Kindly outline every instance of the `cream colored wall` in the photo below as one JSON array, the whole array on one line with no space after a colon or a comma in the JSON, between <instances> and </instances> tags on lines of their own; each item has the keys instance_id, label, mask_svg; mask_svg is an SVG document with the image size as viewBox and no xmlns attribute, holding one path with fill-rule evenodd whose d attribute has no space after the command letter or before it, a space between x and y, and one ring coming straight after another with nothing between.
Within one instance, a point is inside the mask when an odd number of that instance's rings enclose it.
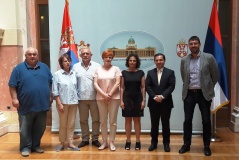
<instances>
[{"instance_id":1,"label":"cream colored wall","mask_svg":"<svg viewBox=\"0 0 239 160\"><path fill-rule=\"evenodd\" d=\"M18 0L1 0L0 11L1 12L0 16L1 22L0 27L7 28L17 28L16 17L16 1Z\"/></svg>"},{"instance_id":2,"label":"cream colored wall","mask_svg":"<svg viewBox=\"0 0 239 160\"><path fill-rule=\"evenodd\" d=\"M26 48L26 36L27 38L26 29L26 0L1 0L0 3L0 28L6 31L4 31L4 32L1 46L7 46L11 45L16 46L23 46L23 48Z\"/></svg>"}]
</instances>

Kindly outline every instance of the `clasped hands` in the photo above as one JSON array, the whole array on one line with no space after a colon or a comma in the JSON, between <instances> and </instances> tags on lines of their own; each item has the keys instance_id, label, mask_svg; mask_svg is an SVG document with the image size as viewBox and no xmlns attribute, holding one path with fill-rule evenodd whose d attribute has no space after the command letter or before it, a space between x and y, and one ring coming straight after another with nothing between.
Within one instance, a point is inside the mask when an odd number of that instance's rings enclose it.
<instances>
[{"instance_id":1,"label":"clasped hands","mask_svg":"<svg viewBox=\"0 0 239 160\"><path fill-rule=\"evenodd\" d=\"M109 94L111 93L104 93L104 99L107 103L108 102L112 99L112 95Z\"/></svg>"},{"instance_id":2,"label":"clasped hands","mask_svg":"<svg viewBox=\"0 0 239 160\"><path fill-rule=\"evenodd\" d=\"M163 99L162 95L155 95L154 100L157 102L161 103L163 100Z\"/></svg>"}]
</instances>

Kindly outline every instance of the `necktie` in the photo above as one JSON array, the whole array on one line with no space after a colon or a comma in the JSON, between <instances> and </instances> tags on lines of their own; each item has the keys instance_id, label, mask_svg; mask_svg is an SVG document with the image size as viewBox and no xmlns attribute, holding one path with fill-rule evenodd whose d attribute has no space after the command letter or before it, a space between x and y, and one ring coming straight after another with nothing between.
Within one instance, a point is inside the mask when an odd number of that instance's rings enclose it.
<instances>
[{"instance_id":1,"label":"necktie","mask_svg":"<svg viewBox=\"0 0 239 160\"><path fill-rule=\"evenodd\" d=\"M158 70L158 85L160 85L161 76L162 74L162 70L160 70L162 69Z\"/></svg>"}]
</instances>

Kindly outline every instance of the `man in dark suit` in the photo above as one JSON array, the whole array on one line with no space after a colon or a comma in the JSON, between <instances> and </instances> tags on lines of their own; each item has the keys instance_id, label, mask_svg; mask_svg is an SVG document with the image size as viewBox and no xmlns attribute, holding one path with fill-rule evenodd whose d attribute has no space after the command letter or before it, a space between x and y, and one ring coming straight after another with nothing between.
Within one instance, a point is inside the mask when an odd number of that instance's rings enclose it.
<instances>
[{"instance_id":1,"label":"man in dark suit","mask_svg":"<svg viewBox=\"0 0 239 160\"><path fill-rule=\"evenodd\" d=\"M182 98L184 102L184 110L185 118L183 127L184 133L184 144L179 151L180 155L190 150L191 141L192 133L192 123L193 115L196 104L198 104L199 108L201 112L203 128L204 153L207 157L211 155L210 145L211 133L211 119L210 108L212 100L214 96L214 87L218 80L218 69L216 61L212 54L204 53L200 51L200 39L196 36L192 36L189 40L189 48L192 53L185 57L181 61L181 75L183 82Z\"/></svg>"},{"instance_id":2,"label":"man in dark suit","mask_svg":"<svg viewBox=\"0 0 239 160\"><path fill-rule=\"evenodd\" d=\"M171 111L174 106L173 104L172 95L171 95L174 90L175 86L175 76L174 71L164 67L166 59L164 54L159 53L154 56L154 62L156 66L157 67L149 71L148 72L146 79L146 90L149 96L148 101L148 105L150 113L151 123L151 144L148 150L151 151L155 150L157 147L158 142L159 126L159 121L161 117L162 127L162 131L164 148L165 152L170 152L170 119Z\"/></svg>"}]
</instances>

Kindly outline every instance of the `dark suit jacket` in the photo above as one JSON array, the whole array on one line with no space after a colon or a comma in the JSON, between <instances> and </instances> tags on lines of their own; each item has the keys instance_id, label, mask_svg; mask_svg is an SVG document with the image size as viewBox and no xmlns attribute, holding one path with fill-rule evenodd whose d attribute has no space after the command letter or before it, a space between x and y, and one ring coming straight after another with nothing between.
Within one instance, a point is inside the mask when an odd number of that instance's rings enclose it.
<instances>
[{"instance_id":1,"label":"dark suit jacket","mask_svg":"<svg viewBox=\"0 0 239 160\"><path fill-rule=\"evenodd\" d=\"M164 68L161 76L160 85L158 85L158 79L157 72L157 68L151 69L153 70L148 71L146 79L146 90L149 96L148 101L148 107L155 107L162 106L169 107L173 108L174 107L171 93L174 91L175 87L176 80L175 76L174 71L165 67ZM160 95L164 96L165 99L160 103L155 101L153 98L156 96L154 95Z\"/></svg>"}]
</instances>

